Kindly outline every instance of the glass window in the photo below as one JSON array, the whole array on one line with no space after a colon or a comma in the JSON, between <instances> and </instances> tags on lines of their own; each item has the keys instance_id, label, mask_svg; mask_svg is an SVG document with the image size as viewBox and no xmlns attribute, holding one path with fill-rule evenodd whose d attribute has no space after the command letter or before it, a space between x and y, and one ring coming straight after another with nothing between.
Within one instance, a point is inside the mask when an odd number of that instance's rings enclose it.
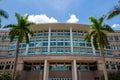
<instances>
[{"instance_id":1,"label":"glass window","mask_svg":"<svg viewBox=\"0 0 120 80\"><path fill-rule=\"evenodd\" d=\"M36 47L42 46L42 42L36 42Z\"/></svg>"},{"instance_id":2,"label":"glass window","mask_svg":"<svg viewBox=\"0 0 120 80\"><path fill-rule=\"evenodd\" d=\"M74 41L73 44L73 46L79 46L78 41Z\"/></svg>"},{"instance_id":3,"label":"glass window","mask_svg":"<svg viewBox=\"0 0 120 80\"><path fill-rule=\"evenodd\" d=\"M57 53L63 53L64 51L64 49L62 48L57 48Z\"/></svg>"},{"instance_id":4,"label":"glass window","mask_svg":"<svg viewBox=\"0 0 120 80\"><path fill-rule=\"evenodd\" d=\"M42 53L47 53L48 51L48 49L46 48L42 48Z\"/></svg>"},{"instance_id":5,"label":"glass window","mask_svg":"<svg viewBox=\"0 0 120 80\"><path fill-rule=\"evenodd\" d=\"M28 52L28 54L34 54L35 50L34 52L34 49L29 49Z\"/></svg>"},{"instance_id":6,"label":"glass window","mask_svg":"<svg viewBox=\"0 0 120 80\"><path fill-rule=\"evenodd\" d=\"M30 47L33 47L34 45L33 41L32 43L29 44Z\"/></svg>"},{"instance_id":7,"label":"glass window","mask_svg":"<svg viewBox=\"0 0 120 80\"><path fill-rule=\"evenodd\" d=\"M50 48L50 52L52 53L56 53L56 48Z\"/></svg>"},{"instance_id":8,"label":"glass window","mask_svg":"<svg viewBox=\"0 0 120 80\"><path fill-rule=\"evenodd\" d=\"M87 47L91 47L92 46L91 43L86 43Z\"/></svg>"},{"instance_id":9,"label":"glass window","mask_svg":"<svg viewBox=\"0 0 120 80\"><path fill-rule=\"evenodd\" d=\"M56 65L51 65L50 64L49 69L52 71L56 70Z\"/></svg>"},{"instance_id":10,"label":"glass window","mask_svg":"<svg viewBox=\"0 0 120 80\"><path fill-rule=\"evenodd\" d=\"M35 54L40 54L41 53L41 49L39 48L37 48Z\"/></svg>"},{"instance_id":11,"label":"glass window","mask_svg":"<svg viewBox=\"0 0 120 80\"><path fill-rule=\"evenodd\" d=\"M65 48L65 53L70 53L71 51L71 49L69 48Z\"/></svg>"},{"instance_id":12,"label":"glass window","mask_svg":"<svg viewBox=\"0 0 120 80\"><path fill-rule=\"evenodd\" d=\"M88 66L86 65L81 65L81 70L83 71L87 71L88 70Z\"/></svg>"},{"instance_id":13,"label":"glass window","mask_svg":"<svg viewBox=\"0 0 120 80\"><path fill-rule=\"evenodd\" d=\"M80 54L86 54L86 49L84 48L80 48Z\"/></svg>"},{"instance_id":14,"label":"glass window","mask_svg":"<svg viewBox=\"0 0 120 80\"><path fill-rule=\"evenodd\" d=\"M24 55L26 54L26 50L21 50L21 54Z\"/></svg>"},{"instance_id":15,"label":"glass window","mask_svg":"<svg viewBox=\"0 0 120 80\"><path fill-rule=\"evenodd\" d=\"M65 41L70 41L70 38L65 38Z\"/></svg>"},{"instance_id":16,"label":"glass window","mask_svg":"<svg viewBox=\"0 0 120 80\"><path fill-rule=\"evenodd\" d=\"M24 71L31 71L32 67L32 64L30 63L24 63Z\"/></svg>"},{"instance_id":17,"label":"glass window","mask_svg":"<svg viewBox=\"0 0 120 80\"><path fill-rule=\"evenodd\" d=\"M48 46L48 42L43 42L43 46Z\"/></svg>"},{"instance_id":18,"label":"glass window","mask_svg":"<svg viewBox=\"0 0 120 80\"><path fill-rule=\"evenodd\" d=\"M64 35L66 36L70 36L70 32L68 31L66 32L65 30Z\"/></svg>"},{"instance_id":19,"label":"glass window","mask_svg":"<svg viewBox=\"0 0 120 80\"><path fill-rule=\"evenodd\" d=\"M79 31L78 34L78 36L83 36L83 33Z\"/></svg>"},{"instance_id":20,"label":"glass window","mask_svg":"<svg viewBox=\"0 0 120 80\"><path fill-rule=\"evenodd\" d=\"M23 48L26 47L26 43L23 43L22 46Z\"/></svg>"},{"instance_id":21,"label":"glass window","mask_svg":"<svg viewBox=\"0 0 120 80\"><path fill-rule=\"evenodd\" d=\"M40 66L38 65L34 65L33 67L33 71L39 71L40 70Z\"/></svg>"},{"instance_id":22,"label":"glass window","mask_svg":"<svg viewBox=\"0 0 120 80\"><path fill-rule=\"evenodd\" d=\"M44 36L48 36L48 31L45 31L44 34Z\"/></svg>"},{"instance_id":23,"label":"glass window","mask_svg":"<svg viewBox=\"0 0 120 80\"><path fill-rule=\"evenodd\" d=\"M63 42L57 42L57 46L63 46L64 45Z\"/></svg>"},{"instance_id":24,"label":"glass window","mask_svg":"<svg viewBox=\"0 0 120 80\"><path fill-rule=\"evenodd\" d=\"M33 36L36 36L36 33L34 32Z\"/></svg>"},{"instance_id":25,"label":"glass window","mask_svg":"<svg viewBox=\"0 0 120 80\"><path fill-rule=\"evenodd\" d=\"M65 65L65 70L71 70L72 69L71 65Z\"/></svg>"},{"instance_id":26,"label":"glass window","mask_svg":"<svg viewBox=\"0 0 120 80\"><path fill-rule=\"evenodd\" d=\"M38 34L38 36L42 36L43 35L42 31L39 31Z\"/></svg>"},{"instance_id":27,"label":"glass window","mask_svg":"<svg viewBox=\"0 0 120 80\"><path fill-rule=\"evenodd\" d=\"M80 46L85 46L85 43L80 43Z\"/></svg>"},{"instance_id":28,"label":"glass window","mask_svg":"<svg viewBox=\"0 0 120 80\"><path fill-rule=\"evenodd\" d=\"M33 37L31 40L30 38L30 42L34 42L34 41Z\"/></svg>"},{"instance_id":29,"label":"glass window","mask_svg":"<svg viewBox=\"0 0 120 80\"><path fill-rule=\"evenodd\" d=\"M115 40L119 40L119 38L116 34L114 37Z\"/></svg>"},{"instance_id":30,"label":"glass window","mask_svg":"<svg viewBox=\"0 0 120 80\"><path fill-rule=\"evenodd\" d=\"M56 36L56 31L54 30L51 31L51 36Z\"/></svg>"},{"instance_id":31,"label":"glass window","mask_svg":"<svg viewBox=\"0 0 120 80\"><path fill-rule=\"evenodd\" d=\"M80 70L80 65L77 65L77 70Z\"/></svg>"},{"instance_id":32,"label":"glass window","mask_svg":"<svg viewBox=\"0 0 120 80\"><path fill-rule=\"evenodd\" d=\"M64 70L64 65L57 65L56 68L58 70Z\"/></svg>"},{"instance_id":33,"label":"glass window","mask_svg":"<svg viewBox=\"0 0 120 80\"><path fill-rule=\"evenodd\" d=\"M65 42L65 46L70 46L70 42Z\"/></svg>"},{"instance_id":34,"label":"glass window","mask_svg":"<svg viewBox=\"0 0 120 80\"><path fill-rule=\"evenodd\" d=\"M56 38L51 38L51 41L56 41Z\"/></svg>"},{"instance_id":35,"label":"glass window","mask_svg":"<svg viewBox=\"0 0 120 80\"><path fill-rule=\"evenodd\" d=\"M63 36L63 32L57 32L58 36Z\"/></svg>"},{"instance_id":36,"label":"glass window","mask_svg":"<svg viewBox=\"0 0 120 80\"><path fill-rule=\"evenodd\" d=\"M77 36L77 32L75 31L73 31L72 34L73 36Z\"/></svg>"},{"instance_id":37,"label":"glass window","mask_svg":"<svg viewBox=\"0 0 120 80\"><path fill-rule=\"evenodd\" d=\"M79 53L78 48L73 48L73 52L75 53Z\"/></svg>"},{"instance_id":38,"label":"glass window","mask_svg":"<svg viewBox=\"0 0 120 80\"><path fill-rule=\"evenodd\" d=\"M87 49L87 53L89 54L93 54L93 53L92 49Z\"/></svg>"},{"instance_id":39,"label":"glass window","mask_svg":"<svg viewBox=\"0 0 120 80\"><path fill-rule=\"evenodd\" d=\"M113 38L114 37L110 36L109 35L108 40L113 40Z\"/></svg>"},{"instance_id":40,"label":"glass window","mask_svg":"<svg viewBox=\"0 0 120 80\"><path fill-rule=\"evenodd\" d=\"M50 46L56 46L56 42L50 42Z\"/></svg>"},{"instance_id":41,"label":"glass window","mask_svg":"<svg viewBox=\"0 0 120 80\"><path fill-rule=\"evenodd\" d=\"M42 41L42 38L38 38L37 37L36 42L38 42Z\"/></svg>"},{"instance_id":42,"label":"glass window","mask_svg":"<svg viewBox=\"0 0 120 80\"><path fill-rule=\"evenodd\" d=\"M48 41L48 38L44 38L43 41Z\"/></svg>"},{"instance_id":43,"label":"glass window","mask_svg":"<svg viewBox=\"0 0 120 80\"><path fill-rule=\"evenodd\" d=\"M96 55L100 55L100 54L99 50L97 50L95 51Z\"/></svg>"}]
</instances>

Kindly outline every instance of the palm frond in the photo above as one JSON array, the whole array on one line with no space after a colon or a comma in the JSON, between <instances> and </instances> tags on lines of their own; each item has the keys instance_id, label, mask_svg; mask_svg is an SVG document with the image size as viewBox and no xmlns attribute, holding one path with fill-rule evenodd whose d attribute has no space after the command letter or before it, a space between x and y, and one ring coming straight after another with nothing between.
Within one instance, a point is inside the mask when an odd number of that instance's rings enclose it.
<instances>
[{"instance_id":1,"label":"palm frond","mask_svg":"<svg viewBox=\"0 0 120 80\"><path fill-rule=\"evenodd\" d=\"M14 28L18 26L15 24L7 24L9 25L5 25L4 28Z\"/></svg>"},{"instance_id":2,"label":"palm frond","mask_svg":"<svg viewBox=\"0 0 120 80\"><path fill-rule=\"evenodd\" d=\"M112 27L106 24L104 24L102 28L101 26L101 30L104 30L106 32L113 32L115 31L111 28Z\"/></svg>"},{"instance_id":3,"label":"palm frond","mask_svg":"<svg viewBox=\"0 0 120 80\"><path fill-rule=\"evenodd\" d=\"M0 10L0 16L3 17L7 19L9 16L7 12L1 9Z\"/></svg>"},{"instance_id":4,"label":"palm frond","mask_svg":"<svg viewBox=\"0 0 120 80\"><path fill-rule=\"evenodd\" d=\"M107 19L110 19L120 14L120 6L115 6L114 9L109 12L108 15Z\"/></svg>"}]
</instances>

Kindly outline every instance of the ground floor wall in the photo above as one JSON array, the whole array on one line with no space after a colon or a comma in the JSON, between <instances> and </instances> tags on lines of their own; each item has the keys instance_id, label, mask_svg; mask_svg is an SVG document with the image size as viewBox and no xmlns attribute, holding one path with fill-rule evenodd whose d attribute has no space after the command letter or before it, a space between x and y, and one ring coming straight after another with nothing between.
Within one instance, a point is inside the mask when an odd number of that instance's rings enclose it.
<instances>
[{"instance_id":1,"label":"ground floor wall","mask_svg":"<svg viewBox=\"0 0 120 80\"><path fill-rule=\"evenodd\" d=\"M99 79L103 73L102 58L99 56L91 56L87 55L83 56L79 55L33 55L31 56L19 56L18 60L17 69L17 70L20 74L20 80L53 80L99 80ZM1 63L2 62L6 62L3 64L0 65L4 65L4 70L0 70L0 72L3 71L12 71L14 63L14 57L10 57L6 58L0 58ZM120 62L120 59L118 58L113 58L107 57L106 60L106 65L108 65L109 61L114 61L118 63ZM111 68L112 71L117 71L119 67L115 66L113 69ZM10 68L7 68L5 67L9 65ZM26 68L25 66L26 64ZM39 68L38 66L39 64Z\"/></svg>"}]
</instances>

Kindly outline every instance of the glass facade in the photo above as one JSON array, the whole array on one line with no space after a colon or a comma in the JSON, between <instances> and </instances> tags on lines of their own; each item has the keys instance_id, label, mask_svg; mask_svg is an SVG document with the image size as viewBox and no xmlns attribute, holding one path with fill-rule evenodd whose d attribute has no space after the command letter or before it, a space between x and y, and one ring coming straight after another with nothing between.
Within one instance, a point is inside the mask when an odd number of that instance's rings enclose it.
<instances>
[{"instance_id":1,"label":"glass facade","mask_svg":"<svg viewBox=\"0 0 120 80\"><path fill-rule=\"evenodd\" d=\"M70 28L65 30L49 30L49 28L46 30L42 30L34 32L33 36L31 37L30 38L30 42L28 47L26 43L25 39L22 43L19 44L19 49L20 49L19 53L20 55L33 54L83 54L81 55L85 54L89 54L91 55L95 54L93 53L94 51L96 55L100 55L100 54L99 50L93 51L92 46L93 45L89 42L85 42L84 39L84 34L86 34L86 32L81 30L74 30L74 27L70 32ZM16 48L16 41L12 42L8 45L4 45L0 43L0 50L8 50L9 48L9 53L7 54L12 55L13 55ZM105 54L108 56L112 56L112 55L114 56L112 52L112 50L120 50L120 43L115 44L111 43L106 47L105 48ZM119 39L119 35L110 35L109 37L108 35L108 40L111 41L118 41ZM1 37L1 39L4 38L4 40L9 40L9 37L5 37L5 35ZM28 48L28 52L26 52L26 49ZM17 38L18 37L15 37L15 41Z\"/></svg>"}]
</instances>

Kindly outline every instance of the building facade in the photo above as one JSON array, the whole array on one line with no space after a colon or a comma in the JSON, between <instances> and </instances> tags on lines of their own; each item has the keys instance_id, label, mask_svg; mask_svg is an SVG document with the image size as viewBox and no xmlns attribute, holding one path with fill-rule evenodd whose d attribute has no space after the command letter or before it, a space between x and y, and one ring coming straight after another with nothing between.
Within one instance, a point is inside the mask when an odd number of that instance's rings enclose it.
<instances>
[{"instance_id":1,"label":"building facade","mask_svg":"<svg viewBox=\"0 0 120 80\"><path fill-rule=\"evenodd\" d=\"M19 55L17 67L17 71L19 72L20 76L20 80L71 80L99 80L99 79L103 74L102 58L99 51L94 49L92 44L84 41L84 36L88 31L90 27L90 25L81 24L65 23L49 23L47 24L42 24L31 26L31 28L34 32L34 36L30 36L30 44L26 44L26 43L25 39L19 46ZM16 42L17 36L13 42L10 42L9 35L8 37L9 30L0 30L0 72L8 71L12 71L14 63L14 56L16 48ZM106 47L104 48L105 52L106 67L108 72L111 71L116 71L120 70L120 31L115 31L115 33L107 33L108 39L110 44Z\"/></svg>"}]
</instances>

